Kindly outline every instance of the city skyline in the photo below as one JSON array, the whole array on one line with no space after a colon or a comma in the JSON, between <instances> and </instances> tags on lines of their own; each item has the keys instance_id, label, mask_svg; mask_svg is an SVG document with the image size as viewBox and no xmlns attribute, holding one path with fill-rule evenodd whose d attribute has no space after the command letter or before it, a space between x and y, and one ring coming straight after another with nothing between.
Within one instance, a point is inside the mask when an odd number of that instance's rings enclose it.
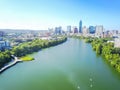
<instances>
[{"instance_id":1,"label":"city skyline","mask_svg":"<svg viewBox=\"0 0 120 90\"><path fill-rule=\"evenodd\" d=\"M19 0L21 1L15 0L1 0L0 3L0 28L5 29L33 29L46 30L46 29L58 26L66 27L66 26L70 25L79 27L79 20L82 20L83 22L83 26L90 26L90 25L94 26L98 25L102 25L107 29L116 29L120 30L120 26L119 24L120 18L119 20L120 16L119 10L120 6L119 7L120 1L118 0L110 0L112 1L106 0L92 0L88 1L82 0L70 0L72 1L64 0L36 0L32 1L28 0Z\"/></svg>"}]
</instances>

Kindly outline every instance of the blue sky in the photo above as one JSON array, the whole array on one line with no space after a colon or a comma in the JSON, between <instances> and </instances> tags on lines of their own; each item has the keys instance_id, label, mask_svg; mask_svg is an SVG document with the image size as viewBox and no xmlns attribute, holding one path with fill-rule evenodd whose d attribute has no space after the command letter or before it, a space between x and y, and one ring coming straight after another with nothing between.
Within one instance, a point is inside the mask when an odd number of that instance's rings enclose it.
<instances>
[{"instance_id":1,"label":"blue sky","mask_svg":"<svg viewBox=\"0 0 120 90\"><path fill-rule=\"evenodd\" d=\"M83 22L83 25L89 26L90 25L105 25L103 26L107 29L119 29L120 31L120 0L0 0L0 28L23 29L46 29L49 27L62 26L64 27L68 25L77 26L78 26L80 20L84 21Z\"/></svg>"}]
</instances>

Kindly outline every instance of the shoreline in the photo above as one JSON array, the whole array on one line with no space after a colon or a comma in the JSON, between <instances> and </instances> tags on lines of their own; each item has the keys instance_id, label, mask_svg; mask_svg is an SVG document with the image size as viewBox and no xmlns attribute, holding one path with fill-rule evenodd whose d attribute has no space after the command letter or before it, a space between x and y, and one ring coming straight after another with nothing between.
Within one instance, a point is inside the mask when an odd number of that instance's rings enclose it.
<instances>
[{"instance_id":1,"label":"shoreline","mask_svg":"<svg viewBox=\"0 0 120 90\"><path fill-rule=\"evenodd\" d=\"M19 62L22 62L22 60L21 60L16 57L14 57L15 59L11 62L6 65L0 69L0 74L9 68L13 66Z\"/></svg>"},{"instance_id":2,"label":"shoreline","mask_svg":"<svg viewBox=\"0 0 120 90\"><path fill-rule=\"evenodd\" d=\"M7 69L18 63L18 62L23 62L24 60L22 60L15 56L14 55L11 55L15 59L7 64L7 65L4 66L0 69L0 73L1 73ZM66 37L65 38L63 37L62 39L54 40L54 41L51 41L51 45L47 45L44 47L40 49L48 48L49 47L55 46L64 43L65 41L67 41L67 38ZM31 60L32 58L25 58L25 59L30 59ZM26 53L27 56L29 53ZM32 53L34 53L34 51ZM25 60L26 62L27 60ZM19 56L22 57L22 56ZM42 45L40 44L40 45ZM38 50L37 51L38 52ZM45 43L45 42L44 42ZM50 43L50 42L49 43ZM39 49L39 48L38 48ZM18 56L18 55L17 55ZM28 61L29 61L29 60Z\"/></svg>"},{"instance_id":3,"label":"shoreline","mask_svg":"<svg viewBox=\"0 0 120 90\"><path fill-rule=\"evenodd\" d=\"M86 43L90 43L92 47L93 51L95 51L96 55L100 55L105 61L107 61L110 66L114 68L115 71L118 71L116 72L120 74L120 65L119 63L120 59L119 61L120 56L119 52L120 48L116 48L114 47L114 43L108 42L110 43L106 42L110 40L113 38L91 38L93 37L89 38L77 36L73 36L73 38L83 39Z\"/></svg>"}]
</instances>

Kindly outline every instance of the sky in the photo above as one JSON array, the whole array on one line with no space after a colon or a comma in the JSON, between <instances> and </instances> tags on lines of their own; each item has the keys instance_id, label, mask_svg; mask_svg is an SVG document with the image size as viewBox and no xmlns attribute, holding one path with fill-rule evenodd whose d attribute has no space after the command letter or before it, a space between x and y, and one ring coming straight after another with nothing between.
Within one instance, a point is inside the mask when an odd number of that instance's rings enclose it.
<instances>
[{"instance_id":1,"label":"sky","mask_svg":"<svg viewBox=\"0 0 120 90\"><path fill-rule=\"evenodd\" d=\"M65 27L68 25L74 26L78 26L79 25L79 21L82 20L83 24L83 26L87 26L88 27L90 25L96 26L97 25L103 25L105 29L113 30L112 29L117 30L115 29L120 30L120 0L0 0L0 28L3 29L27 29L42 30L46 30L49 28L53 28L57 26L60 26Z\"/></svg>"}]
</instances>

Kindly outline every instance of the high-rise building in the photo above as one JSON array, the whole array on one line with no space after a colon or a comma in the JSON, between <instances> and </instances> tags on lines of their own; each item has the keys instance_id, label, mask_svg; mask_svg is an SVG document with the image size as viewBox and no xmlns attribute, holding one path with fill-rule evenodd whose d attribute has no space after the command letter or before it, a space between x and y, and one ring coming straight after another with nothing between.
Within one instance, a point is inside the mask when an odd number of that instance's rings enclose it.
<instances>
[{"instance_id":1,"label":"high-rise building","mask_svg":"<svg viewBox=\"0 0 120 90\"><path fill-rule=\"evenodd\" d=\"M89 32L90 34L94 34L96 30L95 26L89 26Z\"/></svg>"},{"instance_id":2,"label":"high-rise building","mask_svg":"<svg viewBox=\"0 0 120 90\"><path fill-rule=\"evenodd\" d=\"M112 30L111 33L115 35L116 34L118 34L118 30Z\"/></svg>"},{"instance_id":3,"label":"high-rise building","mask_svg":"<svg viewBox=\"0 0 120 90\"><path fill-rule=\"evenodd\" d=\"M62 27L60 25L59 27L55 27L55 34L57 35L62 34Z\"/></svg>"},{"instance_id":4,"label":"high-rise building","mask_svg":"<svg viewBox=\"0 0 120 90\"><path fill-rule=\"evenodd\" d=\"M67 26L67 32L71 33L71 26Z\"/></svg>"},{"instance_id":5,"label":"high-rise building","mask_svg":"<svg viewBox=\"0 0 120 90\"><path fill-rule=\"evenodd\" d=\"M104 25L99 25L97 26L96 27L96 33L97 35L101 35L102 34L104 29L103 26Z\"/></svg>"},{"instance_id":6,"label":"high-rise building","mask_svg":"<svg viewBox=\"0 0 120 90\"><path fill-rule=\"evenodd\" d=\"M85 26L81 29L84 30L82 32L84 35L89 33L89 29Z\"/></svg>"},{"instance_id":7,"label":"high-rise building","mask_svg":"<svg viewBox=\"0 0 120 90\"><path fill-rule=\"evenodd\" d=\"M79 26L79 33L82 33L82 21L80 19Z\"/></svg>"},{"instance_id":8,"label":"high-rise building","mask_svg":"<svg viewBox=\"0 0 120 90\"><path fill-rule=\"evenodd\" d=\"M75 25L75 27L73 27L73 33L78 33L78 29Z\"/></svg>"}]
</instances>

